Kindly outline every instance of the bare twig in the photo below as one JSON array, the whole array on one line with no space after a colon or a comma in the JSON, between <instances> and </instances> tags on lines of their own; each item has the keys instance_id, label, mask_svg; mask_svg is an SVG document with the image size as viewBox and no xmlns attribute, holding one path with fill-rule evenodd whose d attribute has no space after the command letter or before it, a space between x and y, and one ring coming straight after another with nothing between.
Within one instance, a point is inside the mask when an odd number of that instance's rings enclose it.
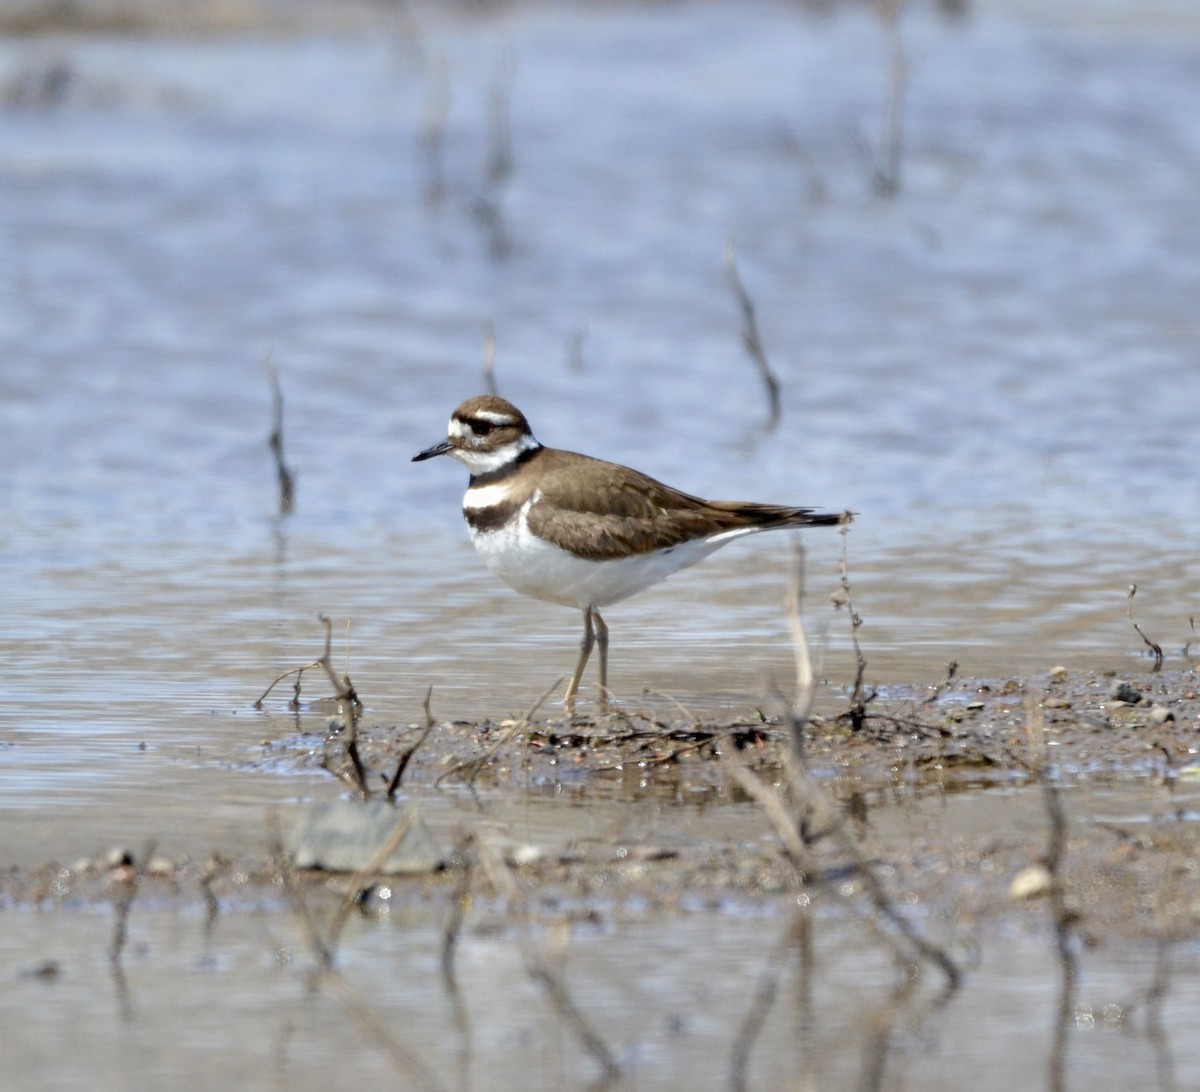
<instances>
[{"instance_id":1,"label":"bare twig","mask_svg":"<svg viewBox=\"0 0 1200 1092\"><path fill-rule=\"evenodd\" d=\"M424 728L416 740L401 756L398 762L397 767L386 789L386 800L393 801L407 767L416 751L422 746L437 723L432 715L430 705L433 684L428 687L423 705L426 721Z\"/></svg>"},{"instance_id":2,"label":"bare twig","mask_svg":"<svg viewBox=\"0 0 1200 1092\"><path fill-rule=\"evenodd\" d=\"M882 880L848 831L843 814L806 767L802 747L803 728L811 702L812 671L799 607L799 590L794 584L789 619L796 643L797 693L802 696L793 709L792 750L785 753L785 765L790 766L787 781L791 794L791 809L779 792L752 775L732 750L721 754L735 779L763 808L780 837L784 850L804 881L819 882L807 845L818 837L832 837L840 853L851 862L874 913L868 920L904 961L915 957L935 965L945 977L947 997L962 981L958 966L942 948L926 939L893 903ZM795 580L803 579L802 565L796 565ZM816 835L807 834L814 823L820 828Z\"/></svg>"},{"instance_id":3,"label":"bare twig","mask_svg":"<svg viewBox=\"0 0 1200 1092\"><path fill-rule=\"evenodd\" d=\"M263 701L281 680L295 674L297 679L292 708L298 707L299 689L299 680L304 671L319 667L324 670L334 687L346 740L345 747L352 765L352 776L346 780L366 799L370 794L365 772L358 752L357 741L357 719L362 707L348 674L337 674L331 663L332 621L325 615L321 613L318 617L325 627L325 644L323 654L313 662L284 672L276 677L254 704L256 709L261 709Z\"/></svg>"},{"instance_id":4,"label":"bare twig","mask_svg":"<svg viewBox=\"0 0 1200 1092\"><path fill-rule=\"evenodd\" d=\"M453 766L438 777L434 782L435 786L447 778L465 772L469 772L468 784L473 784L484 766L500 751L530 726L533 717L541 706L562 682L564 676L560 676L554 682L518 720L507 726L497 733L498 739L481 755Z\"/></svg>"},{"instance_id":5,"label":"bare twig","mask_svg":"<svg viewBox=\"0 0 1200 1092\"><path fill-rule=\"evenodd\" d=\"M747 352L757 367L767 392L769 411L767 430L773 429L778 425L782 414L780 381L772 369L765 353L759 332L754 305L741 280L737 268L734 244L731 238L726 244L725 259L726 274L730 288L738 303L742 320L742 341Z\"/></svg>"},{"instance_id":6,"label":"bare twig","mask_svg":"<svg viewBox=\"0 0 1200 1092\"><path fill-rule=\"evenodd\" d=\"M952 683L956 676L959 665L957 661L952 659L946 664L946 675L943 681L935 686L931 691L922 701L921 705L930 705L935 703L941 695Z\"/></svg>"},{"instance_id":7,"label":"bare twig","mask_svg":"<svg viewBox=\"0 0 1200 1092\"><path fill-rule=\"evenodd\" d=\"M1127 596L1127 614L1132 625L1147 647L1152 651L1154 658L1153 673L1161 670L1164 660L1164 656L1161 646L1149 639L1133 617L1132 608L1133 599L1137 591L1137 584L1131 584Z\"/></svg>"},{"instance_id":8,"label":"bare twig","mask_svg":"<svg viewBox=\"0 0 1200 1092\"><path fill-rule=\"evenodd\" d=\"M279 510L281 515L289 515L294 508L295 476L285 462L283 448L283 400L278 371L271 361L269 354L263 363L271 387L273 407L273 427L268 439L268 444L275 458L279 491Z\"/></svg>"},{"instance_id":9,"label":"bare twig","mask_svg":"<svg viewBox=\"0 0 1200 1092\"><path fill-rule=\"evenodd\" d=\"M863 621L853 607L848 573L847 550L849 524L848 520L840 526L839 532L842 536L842 546L840 562L840 591L834 598L835 608L846 607L850 618L852 643L856 660L856 674L847 715L855 732L861 730L867 718L866 706L876 697L876 691L866 694L863 681L867 663L858 640L858 631Z\"/></svg>"}]
</instances>

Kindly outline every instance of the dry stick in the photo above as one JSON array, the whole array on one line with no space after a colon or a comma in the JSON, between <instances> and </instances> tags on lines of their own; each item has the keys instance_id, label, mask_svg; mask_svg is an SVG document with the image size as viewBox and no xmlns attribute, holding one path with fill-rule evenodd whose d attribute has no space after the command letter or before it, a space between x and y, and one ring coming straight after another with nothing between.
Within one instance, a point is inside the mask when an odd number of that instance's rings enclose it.
<instances>
[{"instance_id":1,"label":"dry stick","mask_svg":"<svg viewBox=\"0 0 1200 1092\"><path fill-rule=\"evenodd\" d=\"M946 664L946 676L942 682L933 687L932 691L922 700L921 705L930 705L935 703L941 695L952 683L956 676L959 665L957 661L952 659Z\"/></svg>"},{"instance_id":2,"label":"dry stick","mask_svg":"<svg viewBox=\"0 0 1200 1092\"><path fill-rule=\"evenodd\" d=\"M291 708L299 708L300 680L304 671L321 666L321 660L316 660L308 664L287 670L276 677L254 703L254 708L261 709L263 702L276 685L284 679L295 674L297 678L292 701L289 704Z\"/></svg>"},{"instance_id":3,"label":"dry stick","mask_svg":"<svg viewBox=\"0 0 1200 1092\"><path fill-rule=\"evenodd\" d=\"M362 705L347 674L337 675L331 664L331 644L332 622L325 614L319 614L318 618L325 626L325 646L321 657L310 663L284 672L276 677L254 704L255 709L261 709L263 701L280 681L292 675L298 675L292 705L297 708L299 695L299 682L303 672L318 667L323 668L333 684L347 738L346 749L352 763L353 777L345 779L366 799L370 794L365 772L357 749L357 717Z\"/></svg>"},{"instance_id":4,"label":"dry stick","mask_svg":"<svg viewBox=\"0 0 1200 1092\"><path fill-rule=\"evenodd\" d=\"M738 273L734 245L731 238L727 243L725 253L725 269L730 288L739 304L742 320L742 341L747 352L756 365L766 388L769 407L768 430L775 429L781 418L781 386L769 363L759 334L754 304L746 291Z\"/></svg>"},{"instance_id":5,"label":"dry stick","mask_svg":"<svg viewBox=\"0 0 1200 1092\"><path fill-rule=\"evenodd\" d=\"M268 444L275 458L279 491L279 510L281 515L287 515L292 512L294 505L294 490L295 480L293 472L285 464L283 448L283 401L278 372L268 356L263 363L271 387L273 407L273 427L268 439Z\"/></svg>"},{"instance_id":6,"label":"dry stick","mask_svg":"<svg viewBox=\"0 0 1200 1092\"><path fill-rule=\"evenodd\" d=\"M316 661L325 671L335 690L335 697L338 703L346 736L346 750L351 762L353 777L346 778L365 800L370 794L365 771L358 752L357 741L357 720L361 703L347 674L338 675L331 663L331 644L332 622L328 616L321 614L317 616L324 625L326 630L324 654Z\"/></svg>"},{"instance_id":7,"label":"dry stick","mask_svg":"<svg viewBox=\"0 0 1200 1092\"><path fill-rule=\"evenodd\" d=\"M427 690L423 705L426 719L425 726L421 734L413 744L401 755L394 774L390 781L386 790L386 798L389 802L394 800L397 791L407 767L416 751L422 746L437 723L432 715L430 707L431 696L433 687L431 683Z\"/></svg>"},{"instance_id":8,"label":"dry stick","mask_svg":"<svg viewBox=\"0 0 1200 1092\"><path fill-rule=\"evenodd\" d=\"M435 780L434 785L439 785L444 779L467 770L472 771L467 784L473 785L484 765L523 731L529 727L533 717L541 706L561 683L564 677L560 675L554 682L518 720L498 733L499 739L481 755L451 767Z\"/></svg>"},{"instance_id":9,"label":"dry stick","mask_svg":"<svg viewBox=\"0 0 1200 1092\"><path fill-rule=\"evenodd\" d=\"M841 525L839 532L842 536L842 546L840 562L840 597L835 600L835 607L846 606L850 618L852 643L856 659L856 675L847 714L855 731L861 730L867 718L866 707L877 695L873 690L868 696L864 691L863 680L867 663L858 640L858 630L863 620L853 608L850 583L848 575L847 548L849 524L848 520Z\"/></svg>"},{"instance_id":10,"label":"dry stick","mask_svg":"<svg viewBox=\"0 0 1200 1092\"><path fill-rule=\"evenodd\" d=\"M843 815L822 833L833 837L840 852L852 862L875 913L870 922L901 958L913 953L938 967L946 980L946 996L956 990L961 980L961 972L949 955L922 935L894 905L876 871L847 831ZM791 766L789 780L797 813L804 816L839 816L836 805L808 771L802 751L794 748L791 753L785 752L785 760ZM802 825L787 809L778 793L760 782L761 791L748 790L758 799L772 799L764 808L778 829L789 830L781 839L791 860L802 875L813 875L811 861L804 843ZM802 740L804 725L812 702L812 672L803 631L799 597L795 595L789 604L789 619L793 634L799 632L800 640L796 652L798 677L796 702L793 708L792 740ZM797 579L793 581L793 590L799 590L803 554L799 554Z\"/></svg>"},{"instance_id":11,"label":"dry stick","mask_svg":"<svg viewBox=\"0 0 1200 1092\"><path fill-rule=\"evenodd\" d=\"M1132 613L1132 603L1137 590L1137 584L1131 584L1127 595L1127 614L1134 628L1148 648L1152 651L1155 659L1152 671L1157 672L1161 670L1164 660L1164 656L1161 646L1149 639L1135 620Z\"/></svg>"},{"instance_id":12,"label":"dry stick","mask_svg":"<svg viewBox=\"0 0 1200 1092\"><path fill-rule=\"evenodd\" d=\"M484 322L484 358L483 373L485 388L488 393L494 395L498 393L495 375L496 340L492 321L489 316Z\"/></svg>"}]
</instances>

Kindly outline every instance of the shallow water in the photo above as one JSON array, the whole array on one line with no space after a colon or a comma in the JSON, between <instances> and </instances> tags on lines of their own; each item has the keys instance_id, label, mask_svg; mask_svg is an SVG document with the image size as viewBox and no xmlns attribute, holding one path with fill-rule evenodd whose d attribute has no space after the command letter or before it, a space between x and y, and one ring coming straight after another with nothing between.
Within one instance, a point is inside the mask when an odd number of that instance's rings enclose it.
<instances>
[{"instance_id":1,"label":"shallow water","mask_svg":"<svg viewBox=\"0 0 1200 1092\"><path fill-rule=\"evenodd\" d=\"M1103 4L1066 26L1029 22L1000 8L949 24L914 10L902 25L910 75L902 191L891 201L872 193L856 134L875 142L887 96L886 35L863 12L813 19L784 6L700 5L521 11L488 19L421 19L418 39L397 32L202 39L71 37L0 42L0 240L5 258L0 307L0 803L7 864L32 864L155 839L168 855L262 852L265 810L336 790L327 780L249 773L262 741L296 731L281 694L260 714L251 705L275 674L320 652L319 611L333 615L355 685L379 723L415 721L430 683L439 716L499 716L523 711L574 660L578 618L495 585L471 550L459 514L462 468L408 461L441 435L452 406L481 387L484 321L495 324L499 390L525 408L543 441L625 461L695 493L856 509L847 555L870 681L901 686L938 680L948 659L988 679L1067 666L1139 671L1145 651L1124 613L1132 582L1138 620L1178 667L1200 599L1197 321L1200 31L1185 17L1137 36L1110 30ZM752 707L792 672L782 599L791 557L786 539L745 541L610 613L613 686L630 703L648 688L710 715ZM839 535L807 534L807 615L833 702L854 677L846 614L828 605L839 579ZM730 238L784 394L783 425L767 435L764 395L745 353L722 262ZM283 376L287 457L299 475L296 513L277 518L265 357ZM496 90L507 86L513 172L497 186L487 182ZM444 94L441 198L420 139ZM56 101L33 102L16 91L59 64L69 74Z\"/></svg>"}]
</instances>

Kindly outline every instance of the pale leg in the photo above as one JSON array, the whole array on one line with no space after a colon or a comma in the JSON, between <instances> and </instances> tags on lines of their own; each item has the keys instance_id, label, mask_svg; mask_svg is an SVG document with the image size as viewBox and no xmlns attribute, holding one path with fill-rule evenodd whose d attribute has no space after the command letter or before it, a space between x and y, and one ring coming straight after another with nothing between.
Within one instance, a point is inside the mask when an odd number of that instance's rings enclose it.
<instances>
[{"instance_id":1,"label":"pale leg","mask_svg":"<svg viewBox=\"0 0 1200 1092\"><path fill-rule=\"evenodd\" d=\"M591 613L594 623L597 643L599 647L599 707L602 712L608 711L609 705L609 694L607 682L608 634L608 628L598 611L593 606Z\"/></svg>"},{"instance_id":2,"label":"pale leg","mask_svg":"<svg viewBox=\"0 0 1200 1092\"><path fill-rule=\"evenodd\" d=\"M584 632L581 644L581 651L575 670L564 695L563 703L567 713L572 716L575 711L575 699L583 673L595 643L596 636L592 620L593 609L589 606L583 610L584 620ZM606 628L602 642L602 656L604 656L607 640Z\"/></svg>"}]
</instances>

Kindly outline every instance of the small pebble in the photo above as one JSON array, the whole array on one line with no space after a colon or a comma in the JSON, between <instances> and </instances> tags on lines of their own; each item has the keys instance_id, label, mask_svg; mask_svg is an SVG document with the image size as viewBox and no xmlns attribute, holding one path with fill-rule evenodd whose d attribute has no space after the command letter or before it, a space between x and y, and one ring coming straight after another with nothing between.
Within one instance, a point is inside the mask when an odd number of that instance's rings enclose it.
<instances>
[{"instance_id":1,"label":"small pebble","mask_svg":"<svg viewBox=\"0 0 1200 1092\"><path fill-rule=\"evenodd\" d=\"M1060 682L1066 679L1068 675L1068 670L1065 666L1057 665L1048 671L1048 678L1054 682Z\"/></svg>"},{"instance_id":2,"label":"small pebble","mask_svg":"<svg viewBox=\"0 0 1200 1092\"><path fill-rule=\"evenodd\" d=\"M1053 885L1053 878L1048 869L1042 864L1035 864L1022 869L1014 878L1010 884L1009 895L1012 900L1017 901L1030 899L1044 896L1049 893Z\"/></svg>"},{"instance_id":3,"label":"small pebble","mask_svg":"<svg viewBox=\"0 0 1200 1092\"><path fill-rule=\"evenodd\" d=\"M543 850L538 846L526 844L513 848L509 855L510 862L517 867L532 865L543 858Z\"/></svg>"},{"instance_id":4,"label":"small pebble","mask_svg":"<svg viewBox=\"0 0 1200 1092\"><path fill-rule=\"evenodd\" d=\"M52 959L47 959L23 968L18 971L18 978L46 981L53 981L59 978L62 972L61 964L57 961Z\"/></svg>"},{"instance_id":5,"label":"small pebble","mask_svg":"<svg viewBox=\"0 0 1200 1092\"><path fill-rule=\"evenodd\" d=\"M1125 702L1131 704L1137 704L1142 700L1143 694L1126 681L1119 681L1114 683L1110 689L1109 696L1114 700Z\"/></svg>"},{"instance_id":6,"label":"small pebble","mask_svg":"<svg viewBox=\"0 0 1200 1092\"><path fill-rule=\"evenodd\" d=\"M1159 725L1175 721L1175 715L1172 710L1164 706L1156 705L1151 710L1150 715L1150 719L1152 723Z\"/></svg>"}]
</instances>

